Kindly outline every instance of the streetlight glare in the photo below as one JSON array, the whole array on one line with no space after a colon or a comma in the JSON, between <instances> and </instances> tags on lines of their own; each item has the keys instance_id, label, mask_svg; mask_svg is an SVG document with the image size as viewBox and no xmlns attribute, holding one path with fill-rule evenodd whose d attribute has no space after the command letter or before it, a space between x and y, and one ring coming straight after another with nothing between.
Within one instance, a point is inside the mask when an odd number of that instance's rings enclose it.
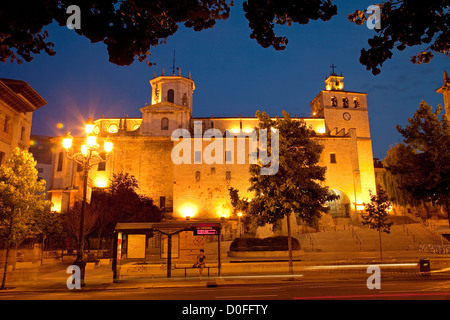
<instances>
[{"instance_id":1,"label":"streetlight glare","mask_svg":"<svg viewBox=\"0 0 450 320\"><path fill-rule=\"evenodd\" d=\"M94 122L93 124L92 118L89 118L87 122L85 124L85 130L86 134L90 135L94 130Z\"/></svg>"},{"instance_id":2,"label":"streetlight glare","mask_svg":"<svg viewBox=\"0 0 450 320\"><path fill-rule=\"evenodd\" d=\"M68 131L66 135L63 139L63 147L66 149L70 149L72 145L73 138Z\"/></svg>"},{"instance_id":3,"label":"streetlight glare","mask_svg":"<svg viewBox=\"0 0 450 320\"><path fill-rule=\"evenodd\" d=\"M88 150L87 145L82 145L81 148L81 153L85 156L87 156Z\"/></svg>"},{"instance_id":4,"label":"streetlight glare","mask_svg":"<svg viewBox=\"0 0 450 320\"><path fill-rule=\"evenodd\" d=\"M92 147L96 145L97 140L97 136L95 135L88 135L87 139L87 143L88 147Z\"/></svg>"},{"instance_id":5,"label":"streetlight glare","mask_svg":"<svg viewBox=\"0 0 450 320\"><path fill-rule=\"evenodd\" d=\"M109 137L108 136L104 142L104 148L105 152L109 153L111 152L113 148L113 144Z\"/></svg>"}]
</instances>

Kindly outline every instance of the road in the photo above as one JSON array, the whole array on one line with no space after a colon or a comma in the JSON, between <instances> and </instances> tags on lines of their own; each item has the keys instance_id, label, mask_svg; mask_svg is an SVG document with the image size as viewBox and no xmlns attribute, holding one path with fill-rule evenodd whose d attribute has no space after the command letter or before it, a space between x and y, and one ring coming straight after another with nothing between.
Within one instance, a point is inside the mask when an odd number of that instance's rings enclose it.
<instances>
[{"instance_id":1,"label":"road","mask_svg":"<svg viewBox=\"0 0 450 320\"><path fill-rule=\"evenodd\" d=\"M368 289L366 283L367 278L350 275L340 274L336 277L312 278L304 277L289 281L285 279L270 283L262 284L256 281L252 283L229 285L220 285L216 287L154 288L141 283L125 288L114 288L94 290L46 290L29 292L23 291L0 291L0 300L171 300L196 301L203 300L214 301L277 300L423 300L450 300L450 277L405 277L381 279L381 289Z\"/></svg>"}]
</instances>

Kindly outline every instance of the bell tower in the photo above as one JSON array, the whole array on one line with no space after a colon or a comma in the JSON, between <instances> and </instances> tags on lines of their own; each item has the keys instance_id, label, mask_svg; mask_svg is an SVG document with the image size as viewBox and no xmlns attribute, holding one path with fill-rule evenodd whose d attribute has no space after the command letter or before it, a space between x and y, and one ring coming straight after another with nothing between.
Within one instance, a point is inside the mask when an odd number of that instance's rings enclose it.
<instances>
[{"instance_id":1,"label":"bell tower","mask_svg":"<svg viewBox=\"0 0 450 320\"><path fill-rule=\"evenodd\" d=\"M180 106L187 107L192 111L193 101L193 92L195 89L195 85L190 73L187 79L181 75L181 71L178 67L178 75L175 75L175 69L171 76L166 76L163 67L161 76L157 77L154 74L154 78L150 82L152 89L151 105L153 105L166 101Z\"/></svg>"},{"instance_id":2,"label":"bell tower","mask_svg":"<svg viewBox=\"0 0 450 320\"><path fill-rule=\"evenodd\" d=\"M325 118L326 133L331 134L339 132L348 132L349 129L356 129L358 137L370 138L369 122L367 104L367 94L365 93L344 90L344 77L342 74L338 75L334 72L334 66L332 66L333 70L326 78L325 83L325 90L322 90L311 103L312 115L315 118Z\"/></svg>"},{"instance_id":3,"label":"bell tower","mask_svg":"<svg viewBox=\"0 0 450 320\"><path fill-rule=\"evenodd\" d=\"M438 93L439 93L443 94L444 100L445 112L448 118L450 115L450 78L446 71L444 71L443 82L443 86L435 91Z\"/></svg>"},{"instance_id":4,"label":"bell tower","mask_svg":"<svg viewBox=\"0 0 450 320\"><path fill-rule=\"evenodd\" d=\"M188 78L182 77L180 69L178 69L178 75L175 75L175 67L171 76L166 76L163 68L161 76L153 78L150 82L152 89L151 103L140 109L142 113L142 123L140 129L140 135L155 136L170 137L173 131L181 128L186 129L190 129L190 119L192 118L193 92L196 88L189 72Z\"/></svg>"}]
</instances>

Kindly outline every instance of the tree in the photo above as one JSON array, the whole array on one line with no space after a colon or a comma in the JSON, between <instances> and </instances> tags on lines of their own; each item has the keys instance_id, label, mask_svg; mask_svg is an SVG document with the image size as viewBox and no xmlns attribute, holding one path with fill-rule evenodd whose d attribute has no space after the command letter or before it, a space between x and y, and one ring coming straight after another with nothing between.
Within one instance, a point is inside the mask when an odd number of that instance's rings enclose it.
<instances>
[{"instance_id":1,"label":"tree","mask_svg":"<svg viewBox=\"0 0 450 320\"><path fill-rule=\"evenodd\" d=\"M230 9L234 4L232 0L188 0L184 1L168 0L145 1L121 0L106 1L100 0L36 0L27 2L27 6L13 2L2 4L0 11L0 37L2 44L0 48L0 61L10 60L19 62L32 60L34 55L43 51L51 56L55 54L53 43L47 40L49 34L43 28L55 21L61 26L66 26L69 15L66 8L74 4L80 8L81 28L74 30L80 35L87 37L92 43L103 42L107 47L110 62L119 65L130 65L136 58L151 65L148 59L151 47L155 47L163 43L176 32L181 24L196 31L212 28L218 20L225 20L229 17ZM305 24L312 20L328 20L337 13L337 8L328 0L312 0L296 2L249 0L242 5L252 30L251 37L265 48L271 46L278 50L284 49L288 42L285 37L278 37L273 33L274 26L296 23Z\"/></svg>"},{"instance_id":2,"label":"tree","mask_svg":"<svg viewBox=\"0 0 450 320\"><path fill-rule=\"evenodd\" d=\"M152 199L138 193L139 188L139 184L136 178L130 173L122 173L113 174L110 188L103 190L93 190L90 210L94 211L96 215L96 222L91 232L97 234L99 241L103 236L108 237L112 237L117 223L138 222L160 222L163 217L162 211L154 204Z\"/></svg>"},{"instance_id":3,"label":"tree","mask_svg":"<svg viewBox=\"0 0 450 320\"><path fill-rule=\"evenodd\" d=\"M11 244L20 242L26 237L35 235L37 231L35 223L36 219L36 213L43 212L50 207L50 202L45 199L45 180L38 181L38 175L35 167L36 163L31 154L16 147L7 161L6 165L0 166L0 239L6 246L6 253L4 270L1 289L5 289L9 251Z\"/></svg>"},{"instance_id":4,"label":"tree","mask_svg":"<svg viewBox=\"0 0 450 320\"><path fill-rule=\"evenodd\" d=\"M70 235L79 242L86 239L79 239L81 212L82 203L78 201L73 204L73 206L67 209L64 214L65 217L64 222L64 226L68 234ZM89 204L86 208L84 224L84 231L85 237L88 237L91 232L92 234L98 216L97 212L93 206Z\"/></svg>"},{"instance_id":5,"label":"tree","mask_svg":"<svg viewBox=\"0 0 450 320\"><path fill-rule=\"evenodd\" d=\"M34 0L26 3L11 1L2 4L0 11L0 61L30 62L35 55L43 51L51 56L55 55L54 44L47 40L50 34L43 28L55 21L61 26L65 26L70 15L66 12L69 6L76 5L80 8L81 28L74 31L80 35L86 37L93 43L103 42L107 48L110 62L119 65L130 65L136 59L149 63L150 49L166 42L169 37L176 33L180 25L199 31L214 27L216 21L228 19L234 0L160 0L150 1L116 0L111 1L93 0ZM382 27L373 38L369 40L370 49L361 51L360 62L374 74L378 74L383 63L392 57L394 47L401 51L408 46L431 45L410 59L416 63L426 63L432 59L433 52L449 55L449 0L412 1L396 0L389 0L380 4ZM277 1L273 0L248 0L243 2L243 9L251 30L250 38L254 39L264 48L272 47L276 50L285 50L289 40L283 36L277 36L274 31L277 26L297 24L307 24L311 20L327 21L337 14L337 6L330 0ZM362 25L367 19L364 11L358 10L348 16L349 21Z\"/></svg>"},{"instance_id":6,"label":"tree","mask_svg":"<svg viewBox=\"0 0 450 320\"><path fill-rule=\"evenodd\" d=\"M47 40L49 34L43 28L55 21L61 26L65 27L70 16L67 12L67 7L75 5L80 8L81 28L74 31L81 35L87 37L92 43L103 42L107 47L110 62L119 65L130 65L136 56L140 62L145 60L151 65L148 59L150 47L163 43L178 30L179 23L198 31L213 27L217 20L223 20L228 18L231 3L224 0L188 0L184 1L170 0L143 1L123 0L105 1L101 0L33 0L25 3L9 2L2 3L0 11L0 61L8 60L22 62L21 58L28 62L32 60L34 55L44 51L51 56L55 54L53 43Z\"/></svg>"},{"instance_id":7,"label":"tree","mask_svg":"<svg viewBox=\"0 0 450 320\"><path fill-rule=\"evenodd\" d=\"M260 225L268 223L274 223L286 217L288 230L289 264L290 273L293 273L292 254L292 246L290 222L290 217L292 213L307 223L313 223L320 218L321 213L327 213L329 209L325 205L327 201L336 200L337 196L329 194L328 187L324 186L326 168L318 164L323 147L318 140L314 131L307 126L303 120L292 119L287 112L283 112L283 118L277 118L273 121L267 114L257 111L256 116L259 120L259 132L263 129L267 130L268 136L268 141L271 141L274 132L279 132L279 143L275 147L279 149L278 172L272 175L261 175L261 169L268 166L261 163L250 166L250 186L249 191L254 191L254 197L249 203L249 213L256 216ZM269 153L275 152L269 143L267 147Z\"/></svg>"},{"instance_id":8,"label":"tree","mask_svg":"<svg viewBox=\"0 0 450 320\"><path fill-rule=\"evenodd\" d=\"M409 147L403 144L396 144L387 151L387 156L382 162L385 169L382 175L383 188L386 192L390 200L397 205L405 207L409 205L416 207L422 204L423 202L414 197L403 187L407 181L407 175L399 174L396 169L398 163L403 163L403 170L406 172L410 172L414 171L413 163L411 161L412 156L414 155L414 151Z\"/></svg>"},{"instance_id":9,"label":"tree","mask_svg":"<svg viewBox=\"0 0 450 320\"><path fill-rule=\"evenodd\" d=\"M380 68L384 62L392 57L394 49L402 51L407 47L419 46L424 44L428 46L418 52L415 56L411 57L411 61L418 64L423 63L428 63L434 56L433 52L443 54L450 56L449 44L450 40L450 1L446 0L412 1L398 0L389 0L379 4L381 15L381 28L374 37L368 40L369 50L361 49L360 63L363 65L375 75L380 74ZM347 16L350 21L360 25L367 21L367 16L364 11L358 10Z\"/></svg>"},{"instance_id":10,"label":"tree","mask_svg":"<svg viewBox=\"0 0 450 320\"><path fill-rule=\"evenodd\" d=\"M388 157L384 162L386 169L395 175L399 176L400 188L407 191L413 198L423 201L429 201L441 205L447 213L450 222L450 125L445 115L441 115L442 106L438 106L434 112L431 106L422 101L414 116L408 120L409 124L404 127L397 126L397 129L403 137L404 145L396 147L402 152L398 158Z\"/></svg>"},{"instance_id":11,"label":"tree","mask_svg":"<svg viewBox=\"0 0 450 320\"><path fill-rule=\"evenodd\" d=\"M367 226L371 229L378 231L379 235L379 242L380 258L382 261L382 249L381 232L388 234L390 233L390 229L393 223L388 221L388 213L392 205L385 191L383 190L379 190L378 194L374 195L370 194L371 198L371 202L365 205L365 209L369 214L361 216L363 219L362 224Z\"/></svg>"}]
</instances>

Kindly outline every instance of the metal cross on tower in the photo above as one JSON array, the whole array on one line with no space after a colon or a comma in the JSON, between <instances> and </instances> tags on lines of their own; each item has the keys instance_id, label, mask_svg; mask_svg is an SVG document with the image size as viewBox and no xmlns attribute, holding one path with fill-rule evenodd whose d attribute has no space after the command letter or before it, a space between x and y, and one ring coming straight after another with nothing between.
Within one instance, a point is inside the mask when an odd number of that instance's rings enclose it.
<instances>
[{"instance_id":1,"label":"metal cross on tower","mask_svg":"<svg viewBox=\"0 0 450 320\"><path fill-rule=\"evenodd\" d=\"M335 74L335 69L338 67L333 64L329 67L332 68L332 74Z\"/></svg>"}]
</instances>

